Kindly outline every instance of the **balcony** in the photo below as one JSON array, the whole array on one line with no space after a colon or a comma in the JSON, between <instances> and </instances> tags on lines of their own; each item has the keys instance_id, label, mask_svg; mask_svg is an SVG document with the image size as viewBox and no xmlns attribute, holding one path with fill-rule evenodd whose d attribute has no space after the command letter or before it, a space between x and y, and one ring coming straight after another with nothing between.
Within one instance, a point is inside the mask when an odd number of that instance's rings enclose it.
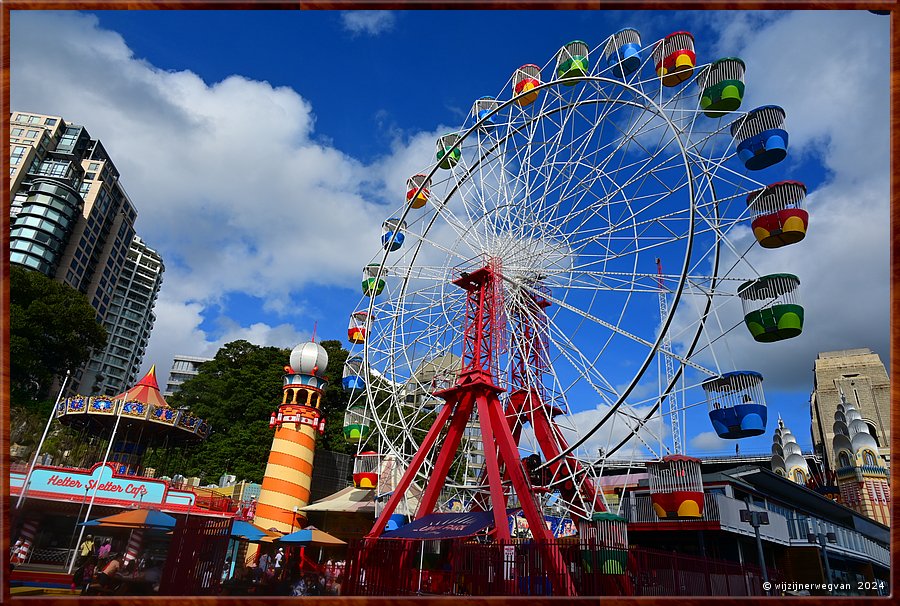
<instances>
[{"instance_id":1,"label":"balcony","mask_svg":"<svg viewBox=\"0 0 900 606\"><path fill-rule=\"evenodd\" d=\"M828 552L872 562L888 568L891 554L887 548L857 532L816 518L802 516L787 518L773 511L768 511L769 524L760 527L760 535L763 540L787 546L805 547L816 544L814 538L810 542L810 534L814 537L819 533L834 533L835 542L826 544ZM685 525L684 529L689 531L699 522L716 522L721 530L753 537L754 532L750 524L740 520L740 511L748 508L746 502L722 495L707 493L702 518L688 520L670 520L665 522ZM623 501L623 513L630 525L660 523L651 505L649 495L631 495ZM751 505L750 510L765 511L760 507Z\"/></svg>"},{"instance_id":2,"label":"balcony","mask_svg":"<svg viewBox=\"0 0 900 606\"><path fill-rule=\"evenodd\" d=\"M826 542L826 549L830 553L867 560L884 567L890 567L890 552L887 548L857 532L817 518L801 516L787 520L790 542L791 546L804 546L815 545L820 534L835 540Z\"/></svg>"}]
</instances>

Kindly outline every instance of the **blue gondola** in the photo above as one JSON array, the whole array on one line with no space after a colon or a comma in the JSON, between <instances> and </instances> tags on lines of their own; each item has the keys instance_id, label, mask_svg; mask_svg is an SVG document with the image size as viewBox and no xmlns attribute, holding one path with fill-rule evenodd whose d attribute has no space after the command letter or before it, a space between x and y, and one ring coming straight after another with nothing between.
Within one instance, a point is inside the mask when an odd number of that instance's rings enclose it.
<instances>
[{"instance_id":1,"label":"blue gondola","mask_svg":"<svg viewBox=\"0 0 900 606\"><path fill-rule=\"evenodd\" d=\"M494 97L486 96L475 101L470 114L471 125L475 125L478 121L483 120L480 125L481 130L489 130L496 125L494 118L491 114L499 107L500 103Z\"/></svg>"},{"instance_id":2,"label":"blue gondola","mask_svg":"<svg viewBox=\"0 0 900 606\"><path fill-rule=\"evenodd\" d=\"M383 248L389 251L395 251L401 248L405 239L405 235L403 232L406 228L406 222L396 218L391 218L384 221L382 228L383 233L382 238L382 244Z\"/></svg>"},{"instance_id":3,"label":"blue gondola","mask_svg":"<svg viewBox=\"0 0 900 606\"><path fill-rule=\"evenodd\" d=\"M361 356L354 355L347 358L344 364L343 371L342 385L344 389L352 391L363 390L365 387L365 380L362 375L362 365L363 361Z\"/></svg>"},{"instance_id":4,"label":"blue gondola","mask_svg":"<svg viewBox=\"0 0 900 606\"><path fill-rule=\"evenodd\" d=\"M607 66L612 69L612 73L618 77L626 77L633 73L640 67L641 61L640 53L641 47L640 33L636 30L631 28L625 28L612 35L607 42L604 52L604 56Z\"/></svg>"},{"instance_id":5,"label":"blue gondola","mask_svg":"<svg viewBox=\"0 0 900 606\"><path fill-rule=\"evenodd\" d=\"M734 371L706 381L701 385L706 394L711 422L718 436L724 439L739 439L763 434L766 430L767 410L762 384L763 378L760 373L753 371Z\"/></svg>"},{"instance_id":6,"label":"blue gondola","mask_svg":"<svg viewBox=\"0 0 900 606\"><path fill-rule=\"evenodd\" d=\"M786 157L788 144L788 133L783 128L786 113L783 108L773 105L767 105L752 110L745 116L731 124L731 134L738 143L737 152L739 158L748 170L760 170L776 164Z\"/></svg>"}]
</instances>

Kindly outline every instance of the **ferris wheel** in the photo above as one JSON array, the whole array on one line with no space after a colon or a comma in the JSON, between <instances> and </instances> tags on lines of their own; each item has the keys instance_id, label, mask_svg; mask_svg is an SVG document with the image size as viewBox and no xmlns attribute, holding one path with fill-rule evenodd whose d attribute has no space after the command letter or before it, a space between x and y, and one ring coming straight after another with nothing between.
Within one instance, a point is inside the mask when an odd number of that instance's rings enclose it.
<instances>
[{"instance_id":1,"label":"ferris wheel","mask_svg":"<svg viewBox=\"0 0 900 606\"><path fill-rule=\"evenodd\" d=\"M684 453L686 412L696 408L709 414L702 431L713 429L726 440L762 434L767 422L761 374L732 366L727 345L731 332L748 329L756 341L771 342L795 336L802 331L803 311L798 298L799 278L789 274L759 275L747 255L754 247L773 248L800 242L806 233L805 186L796 181L762 182L788 151L783 110L775 105L739 112L744 90L744 62L736 58L698 62L691 33L678 32L646 45L635 29L624 29L593 48L579 40L565 45L544 65L526 64L516 70L497 95L475 99L466 124L438 139L434 156L407 183L406 202L384 221L381 247L363 271L361 303L351 311L348 335L354 346L344 370L344 385L351 393L344 434L360 446L357 485L375 487L370 473L385 456L408 466L418 454L415 482L424 485L435 472L447 475L437 509L477 503L490 494L486 465L496 453L485 452L483 410L472 406L464 421L441 429L431 447L422 442L461 381L476 370L491 384L533 491L545 506L584 517L608 509L598 482L613 461L656 460ZM448 456L440 445L455 440L460 445ZM743 322L723 312L737 304Z\"/></svg>"}]
</instances>

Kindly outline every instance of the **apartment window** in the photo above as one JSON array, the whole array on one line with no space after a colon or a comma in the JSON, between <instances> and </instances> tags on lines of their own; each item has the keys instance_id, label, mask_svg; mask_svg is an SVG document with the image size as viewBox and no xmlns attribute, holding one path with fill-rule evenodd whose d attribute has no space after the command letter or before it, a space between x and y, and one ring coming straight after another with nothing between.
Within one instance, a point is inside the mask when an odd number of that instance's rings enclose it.
<instances>
[{"instance_id":1,"label":"apartment window","mask_svg":"<svg viewBox=\"0 0 900 606\"><path fill-rule=\"evenodd\" d=\"M27 132L26 137L30 139L39 137L40 131L31 129L30 128Z\"/></svg>"},{"instance_id":2,"label":"apartment window","mask_svg":"<svg viewBox=\"0 0 900 606\"><path fill-rule=\"evenodd\" d=\"M88 170L93 171L95 171L99 170L99 163L93 162L89 164Z\"/></svg>"},{"instance_id":3,"label":"apartment window","mask_svg":"<svg viewBox=\"0 0 900 606\"><path fill-rule=\"evenodd\" d=\"M57 118L46 118L44 122L45 125L50 126L55 126L57 122Z\"/></svg>"},{"instance_id":4,"label":"apartment window","mask_svg":"<svg viewBox=\"0 0 900 606\"><path fill-rule=\"evenodd\" d=\"M17 145L12 148L10 159L10 165L18 165L27 150L28 147Z\"/></svg>"},{"instance_id":5,"label":"apartment window","mask_svg":"<svg viewBox=\"0 0 900 606\"><path fill-rule=\"evenodd\" d=\"M24 132L24 128L12 128L10 132L11 136L17 137L22 136Z\"/></svg>"},{"instance_id":6,"label":"apartment window","mask_svg":"<svg viewBox=\"0 0 900 606\"><path fill-rule=\"evenodd\" d=\"M94 172L89 172L85 175L85 179L88 180L95 180L96 178L96 173Z\"/></svg>"}]
</instances>

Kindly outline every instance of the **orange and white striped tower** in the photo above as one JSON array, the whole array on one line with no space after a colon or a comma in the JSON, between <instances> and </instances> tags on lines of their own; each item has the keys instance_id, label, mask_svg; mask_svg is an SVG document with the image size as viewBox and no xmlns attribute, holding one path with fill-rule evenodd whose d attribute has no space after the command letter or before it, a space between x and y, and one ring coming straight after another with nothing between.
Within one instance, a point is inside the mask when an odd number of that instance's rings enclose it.
<instances>
[{"instance_id":1,"label":"orange and white striped tower","mask_svg":"<svg viewBox=\"0 0 900 606\"><path fill-rule=\"evenodd\" d=\"M306 526L306 517L297 509L309 503L316 437L324 431L324 419L319 410L327 383L324 376L328 361L327 351L314 342L307 342L294 348L290 356L290 366L285 368L282 404L271 415L270 426L276 429L255 512L254 523L266 529L274 528L286 533Z\"/></svg>"}]
</instances>

